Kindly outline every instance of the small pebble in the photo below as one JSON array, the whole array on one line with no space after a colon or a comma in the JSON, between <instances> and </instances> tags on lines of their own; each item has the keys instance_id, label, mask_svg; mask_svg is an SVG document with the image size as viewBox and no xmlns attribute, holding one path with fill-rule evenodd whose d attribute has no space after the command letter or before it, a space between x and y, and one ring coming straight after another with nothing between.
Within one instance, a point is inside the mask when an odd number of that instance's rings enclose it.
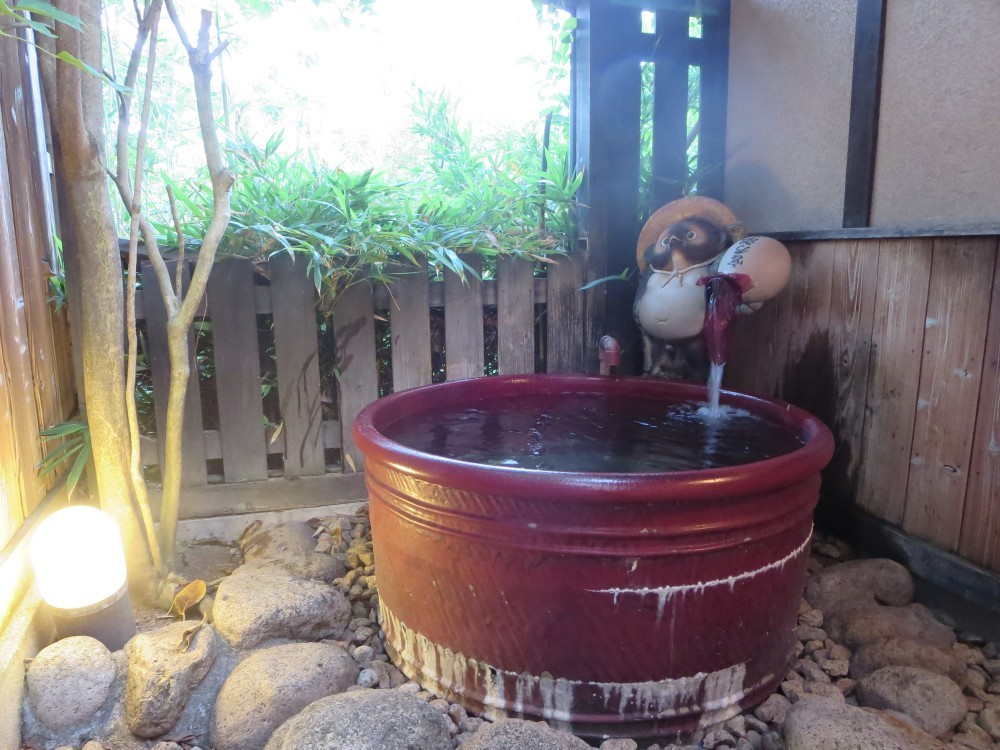
<instances>
[{"instance_id":1,"label":"small pebble","mask_svg":"<svg viewBox=\"0 0 1000 750\"><path fill-rule=\"evenodd\" d=\"M702 742L702 746L707 750L713 750L716 748L732 748L736 742L736 738L726 730L722 729L716 729L708 732Z\"/></svg>"},{"instance_id":2,"label":"small pebble","mask_svg":"<svg viewBox=\"0 0 1000 750\"><path fill-rule=\"evenodd\" d=\"M373 661L375 654L375 649L369 645L359 645L354 651L352 655L357 663L365 665Z\"/></svg>"},{"instance_id":3,"label":"small pebble","mask_svg":"<svg viewBox=\"0 0 1000 750\"><path fill-rule=\"evenodd\" d=\"M606 740L599 746L599 750L637 750L638 745L633 739L616 738Z\"/></svg>"},{"instance_id":4,"label":"small pebble","mask_svg":"<svg viewBox=\"0 0 1000 750\"><path fill-rule=\"evenodd\" d=\"M785 744L783 738L778 732L770 731L762 736L762 750L785 750Z\"/></svg>"},{"instance_id":5,"label":"small pebble","mask_svg":"<svg viewBox=\"0 0 1000 750\"><path fill-rule=\"evenodd\" d=\"M374 669L366 668L360 671L357 680L357 685L367 688L374 688L378 686L380 682L380 676Z\"/></svg>"}]
</instances>

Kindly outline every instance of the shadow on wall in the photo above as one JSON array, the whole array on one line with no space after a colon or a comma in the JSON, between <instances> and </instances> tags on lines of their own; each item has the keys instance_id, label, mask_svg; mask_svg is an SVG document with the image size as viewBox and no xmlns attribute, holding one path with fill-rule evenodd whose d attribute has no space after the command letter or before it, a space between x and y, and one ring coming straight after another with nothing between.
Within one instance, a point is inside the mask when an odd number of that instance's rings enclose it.
<instances>
[{"instance_id":1,"label":"shadow on wall","mask_svg":"<svg viewBox=\"0 0 1000 750\"><path fill-rule=\"evenodd\" d=\"M829 207L811 203L812 195L800 194L795 195L784 189L773 171L761 163L741 161L737 159L727 164L725 179L725 202L741 220L748 233L760 233L814 229L829 223Z\"/></svg>"}]
</instances>

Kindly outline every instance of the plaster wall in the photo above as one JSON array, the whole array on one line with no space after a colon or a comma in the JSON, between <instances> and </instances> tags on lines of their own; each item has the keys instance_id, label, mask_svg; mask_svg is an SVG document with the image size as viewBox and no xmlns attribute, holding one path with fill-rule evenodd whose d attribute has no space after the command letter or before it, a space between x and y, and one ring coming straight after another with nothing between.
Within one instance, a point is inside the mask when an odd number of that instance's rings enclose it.
<instances>
[{"instance_id":1,"label":"plaster wall","mask_svg":"<svg viewBox=\"0 0 1000 750\"><path fill-rule=\"evenodd\" d=\"M834 229L842 223L856 7L856 0L825 0L821 3L798 0L733 0L731 20L725 199L751 232Z\"/></svg>"},{"instance_id":2,"label":"plaster wall","mask_svg":"<svg viewBox=\"0 0 1000 750\"><path fill-rule=\"evenodd\" d=\"M934 0L911 0L888 3L884 54L882 94L872 222L877 226L945 226L956 229L976 223L1000 221L1000 55L997 50L997 38L1000 33L1000 4L994 0L961 0L945 3Z\"/></svg>"}]
</instances>

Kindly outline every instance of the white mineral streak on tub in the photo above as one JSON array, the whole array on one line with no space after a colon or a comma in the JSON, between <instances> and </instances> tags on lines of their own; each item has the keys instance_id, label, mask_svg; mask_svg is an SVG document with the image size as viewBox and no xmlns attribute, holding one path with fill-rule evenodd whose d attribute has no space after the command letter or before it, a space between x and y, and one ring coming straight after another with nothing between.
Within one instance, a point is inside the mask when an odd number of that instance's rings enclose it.
<instances>
[{"instance_id":1,"label":"white mineral streak on tub","mask_svg":"<svg viewBox=\"0 0 1000 750\"><path fill-rule=\"evenodd\" d=\"M653 594L657 595L657 623L662 619L667 603L677 594L684 595L691 591L701 595L708 589L727 585L732 593L737 583L755 578L776 569L782 568L789 562L805 552L810 543L812 535L810 531L804 542L784 557L753 570L714 580L673 586L656 587L589 589L593 593L611 594L613 605L618 605L619 597L626 595L636 595L642 597Z\"/></svg>"},{"instance_id":2,"label":"white mineral streak on tub","mask_svg":"<svg viewBox=\"0 0 1000 750\"><path fill-rule=\"evenodd\" d=\"M485 716L493 719L506 717L508 704L505 685L508 680L514 685L512 712L516 715L523 715L525 707L539 709L544 719L568 728L574 713L575 694L602 696L605 708L616 711L623 719L648 720L702 712L701 726L717 723L739 712L738 702L747 694L744 685L747 665L740 663L715 672L653 681L623 683L586 681L557 678L546 672L539 676L524 672L519 674L504 670L435 644L421 634L402 623L383 603L381 607L389 643L408 674L435 691L466 695L466 688L481 689Z\"/></svg>"},{"instance_id":3,"label":"white mineral streak on tub","mask_svg":"<svg viewBox=\"0 0 1000 750\"><path fill-rule=\"evenodd\" d=\"M740 664L725 670L721 670L708 675L705 680L701 705L703 713L699 720L699 728L715 725L727 720L740 713L738 701L744 697L744 684L746 673L745 664Z\"/></svg>"}]
</instances>

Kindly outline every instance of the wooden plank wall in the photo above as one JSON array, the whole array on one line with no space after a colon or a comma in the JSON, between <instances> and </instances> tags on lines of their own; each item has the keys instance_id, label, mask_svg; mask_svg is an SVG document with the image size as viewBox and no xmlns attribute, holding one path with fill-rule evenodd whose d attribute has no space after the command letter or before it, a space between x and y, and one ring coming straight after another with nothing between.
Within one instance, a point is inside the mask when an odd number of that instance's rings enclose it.
<instances>
[{"instance_id":1,"label":"wooden plank wall","mask_svg":"<svg viewBox=\"0 0 1000 750\"><path fill-rule=\"evenodd\" d=\"M55 313L48 299L48 267L50 241L43 181L48 180L38 146L37 129L26 51L27 47L7 37L0 37L0 101L4 102L0 116L0 308L0 548L7 541L56 480L54 476L38 480L34 466L51 446L43 446L38 437L39 430L65 420L75 403L65 316ZM10 18L0 19L7 31Z\"/></svg>"},{"instance_id":2,"label":"wooden plank wall","mask_svg":"<svg viewBox=\"0 0 1000 750\"><path fill-rule=\"evenodd\" d=\"M339 295L327 319L335 350L328 372L321 374L316 292L302 262L280 255L256 274L247 260L232 258L218 262L210 277L207 308L200 315L213 336L215 395L207 400L218 404L217 428L205 429L209 419L201 410L199 388L192 388L185 419L185 486L181 515L188 518L214 512L244 512L262 502L271 506L277 488L263 489L262 479L349 476L361 469L363 459L349 432L357 412L380 395L376 317L389 322L392 391L396 391L432 382L432 350L445 357L445 380L486 375L485 316L497 318L496 365L502 375L536 371L536 345L546 351L546 370L554 372L597 370L597 352L584 353L581 316L582 263L576 257L548 265L548 277L535 278L533 262L504 258L497 265L496 277L483 280L468 274L465 280L449 272L441 279L430 279L425 263L398 275L390 288L359 279ZM162 332L163 312L157 286L146 284L137 294L137 317L145 326L158 429L162 429L161 400L165 400L170 375ZM265 436L259 326L265 323L270 315L277 375L278 415L268 414L275 426ZM357 481L323 482L318 479L309 483L311 495L322 496L323 485L332 493L360 491ZM148 466L160 465L159 439L147 435L143 445L143 462ZM432 310L444 311L443 337L432 325ZM480 259L468 258L469 266L479 274ZM540 309L548 317L544 327L536 324ZM295 506L298 499L288 496L285 505ZM536 342L538 331L544 331L544 342ZM245 493L232 486L245 483Z\"/></svg>"},{"instance_id":3,"label":"wooden plank wall","mask_svg":"<svg viewBox=\"0 0 1000 750\"><path fill-rule=\"evenodd\" d=\"M991 569L1000 571L1000 270L997 237L850 240L792 243L793 275L789 287L757 314L738 321L736 345L726 372L726 387L786 398L823 418L834 431L838 450L825 478L824 490L834 513L854 504L912 534Z\"/></svg>"}]
</instances>

